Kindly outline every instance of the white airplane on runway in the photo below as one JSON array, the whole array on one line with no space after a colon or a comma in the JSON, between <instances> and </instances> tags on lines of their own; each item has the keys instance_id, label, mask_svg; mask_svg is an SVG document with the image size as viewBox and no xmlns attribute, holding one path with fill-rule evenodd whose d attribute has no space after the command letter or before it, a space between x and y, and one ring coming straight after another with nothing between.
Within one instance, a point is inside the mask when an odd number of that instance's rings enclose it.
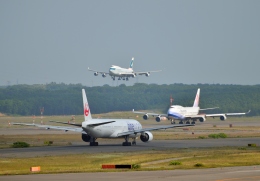
<instances>
[{"instance_id":1,"label":"white airplane on runway","mask_svg":"<svg viewBox=\"0 0 260 181\"><path fill-rule=\"evenodd\" d=\"M117 76L118 78L118 80L129 80L129 77L133 77L133 78L137 76L138 75L146 75L147 77L149 76L151 72L158 72L162 70L150 71L138 72L134 72L133 70L133 67L134 57L133 57L130 63L130 65L128 69L127 68L123 68L115 65L112 65L109 70L109 72L104 72L90 69L88 66L88 70L90 71L93 71L95 76L98 76L99 73L103 75L101 76L105 78L109 74L114 81Z\"/></svg>"},{"instance_id":2,"label":"white airplane on runway","mask_svg":"<svg viewBox=\"0 0 260 181\"><path fill-rule=\"evenodd\" d=\"M171 124L175 124L175 120L179 120L179 124L183 124L183 122L186 122L186 124L195 124L195 121L197 121L197 118L200 122L204 122L206 121L206 117L214 117L212 118L218 117L223 121L227 119L227 116L235 116L249 114L250 110L248 112L244 113L228 113L208 114L199 114L199 110L204 110L215 109L219 107L211 108L200 109L199 104L200 93L200 89L198 89L197 92L194 102L193 107L183 107L179 105L171 105L167 112L167 114L149 113L143 112L138 112L133 109L133 113L140 114L144 114L143 119L146 120L149 118L149 115L154 116L156 116L155 121L160 122L162 117L165 117L171 120Z\"/></svg>"},{"instance_id":3,"label":"white airplane on runway","mask_svg":"<svg viewBox=\"0 0 260 181\"><path fill-rule=\"evenodd\" d=\"M129 142L129 138L133 138L132 144L136 146L136 139L139 135L142 142L150 142L153 138L153 134L149 131L156 130L165 129L179 127L194 126L190 124L174 125L162 126L150 128L142 128L142 126L137 120L131 119L92 119L92 118L85 91L86 90L82 89L83 102L84 114L84 120L81 124L67 123L63 122L51 121L52 122L60 123L75 126L77 128L71 127L56 126L36 124L18 123L10 123L16 125L20 125L35 126L47 129L55 129L67 131L73 131L78 132L82 134L82 140L86 142L90 142L90 146L98 146L98 142L96 142L96 138L124 138L125 140L122 145L125 146L131 146L131 142Z\"/></svg>"}]
</instances>

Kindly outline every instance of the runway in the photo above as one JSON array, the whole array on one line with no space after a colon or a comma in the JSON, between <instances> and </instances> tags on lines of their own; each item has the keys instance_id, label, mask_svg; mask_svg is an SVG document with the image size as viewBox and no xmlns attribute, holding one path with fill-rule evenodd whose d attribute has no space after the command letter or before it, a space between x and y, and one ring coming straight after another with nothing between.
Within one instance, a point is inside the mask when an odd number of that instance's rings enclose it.
<instances>
[{"instance_id":1,"label":"runway","mask_svg":"<svg viewBox=\"0 0 260 181\"><path fill-rule=\"evenodd\" d=\"M229 181L233 180L238 181L245 181L249 180L256 181L260 180L260 166L244 166L242 167L231 167L219 168L203 169L181 170L174 170L154 171L116 172L109 172L87 173L76 173L54 174L41 174L6 176L0 176L1 180L12 181L31 181L38 180L36 181L51 180L61 180L66 181L75 180L102 181L112 180L117 181L125 180L126 181L131 180L154 181L169 181L176 180L191 181Z\"/></svg>"},{"instance_id":2,"label":"runway","mask_svg":"<svg viewBox=\"0 0 260 181\"><path fill-rule=\"evenodd\" d=\"M184 140L154 140L150 142L144 143L139 140L138 141L136 146L122 146L122 139L109 140L105 140L99 139L99 146L89 146L88 143L82 142L72 142L72 145L64 146L46 146L40 147L18 148L14 148L0 149L0 157L4 158L5 157L30 157L43 156L62 155L71 154L94 153L106 153L127 152L131 152L151 150L162 150L184 148L208 148L213 147L236 146L246 147L250 143L254 143L260 146L260 138L227 138L223 139L206 139Z\"/></svg>"}]
</instances>

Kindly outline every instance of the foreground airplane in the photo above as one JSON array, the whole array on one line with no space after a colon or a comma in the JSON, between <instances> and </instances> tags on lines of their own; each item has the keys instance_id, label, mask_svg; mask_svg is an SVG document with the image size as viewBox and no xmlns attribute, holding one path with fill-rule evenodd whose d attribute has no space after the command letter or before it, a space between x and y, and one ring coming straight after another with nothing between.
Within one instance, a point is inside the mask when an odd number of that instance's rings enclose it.
<instances>
[{"instance_id":1,"label":"foreground airplane","mask_svg":"<svg viewBox=\"0 0 260 181\"><path fill-rule=\"evenodd\" d=\"M109 72L105 72L93 70L88 67L89 72L90 71L93 71L95 76L98 76L99 73L102 74L102 77L106 77L109 74L114 81L117 76L118 78L118 80L129 80L129 77L133 77L133 78L137 76L138 75L146 75L147 77L149 76L151 72L158 72L162 70L151 71L139 72L135 72L133 71L133 67L134 57L133 57L130 63L130 65L128 69L127 68L123 68L115 65L112 65L109 70Z\"/></svg>"},{"instance_id":2,"label":"foreground airplane","mask_svg":"<svg viewBox=\"0 0 260 181\"><path fill-rule=\"evenodd\" d=\"M216 109L218 107L212 108L210 108L200 109L199 104L200 93L200 89L198 89L197 92L194 102L193 107L183 107L179 105L171 105L166 114L149 113L143 112L136 112L133 108L133 113L140 114L144 114L143 119L146 120L149 118L149 115L154 116L156 116L155 121L160 122L162 117L165 117L171 120L171 124L175 124L175 120L179 120L179 124L184 124L182 123L186 122L186 124L195 124L195 121L197 121L197 119L201 122L202 122L206 121L206 117L218 117L223 121L227 119L227 116L233 116L249 114L250 110L248 112L244 113L228 113L208 114L199 114L199 111L202 110Z\"/></svg>"},{"instance_id":3,"label":"foreground airplane","mask_svg":"<svg viewBox=\"0 0 260 181\"><path fill-rule=\"evenodd\" d=\"M122 145L125 146L131 146L131 142L129 142L129 138L133 138L132 144L136 146L136 139L139 135L142 142L147 142L153 140L153 134L149 131L155 130L166 129L170 128L179 127L194 126L190 124L174 125L162 126L150 128L142 128L142 126L137 120L131 119L92 119L92 118L85 91L86 90L82 89L83 102L84 114L84 121L80 124L69 123L52 121L57 123L68 124L76 127L51 126L51 125L30 124L24 123L11 123L14 125L20 125L35 126L47 129L55 129L67 131L71 131L80 132L82 135L82 140L86 142L90 142L90 146L98 146L98 142L96 142L96 138L124 138L125 140Z\"/></svg>"}]
</instances>

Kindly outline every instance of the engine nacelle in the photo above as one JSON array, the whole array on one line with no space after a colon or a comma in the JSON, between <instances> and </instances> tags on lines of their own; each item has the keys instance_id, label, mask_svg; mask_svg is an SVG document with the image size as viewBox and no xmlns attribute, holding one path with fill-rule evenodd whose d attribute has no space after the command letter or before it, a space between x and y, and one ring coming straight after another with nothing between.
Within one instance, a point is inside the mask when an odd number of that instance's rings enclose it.
<instances>
[{"instance_id":1,"label":"engine nacelle","mask_svg":"<svg viewBox=\"0 0 260 181\"><path fill-rule=\"evenodd\" d=\"M98 72L94 72L94 75L97 76L98 76Z\"/></svg>"},{"instance_id":2,"label":"engine nacelle","mask_svg":"<svg viewBox=\"0 0 260 181\"><path fill-rule=\"evenodd\" d=\"M158 116L155 118L156 122L160 122L161 121L161 117L159 116Z\"/></svg>"},{"instance_id":3,"label":"engine nacelle","mask_svg":"<svg viewBox=\"0 0 260 181\"><path fill-rule=\"evenodd\" d=\"M149 77L150 73L146 72L148 73L145 73L146 77Z\"/></svg>"},{"instance_id":4,"label":"engine nacelle","mask_svg":"<svg viewBox=\"0 0 260 181\"><path fill-rule=\"evenodd\" d=\"M90 136L87 134L82 134L82 140L85 142L90 142L91 136Z\"/></svg>"},{"instance_id":5,"label":"engine nacelle","mask_svg":"<svg viewBox=\"0 0 260 181\"><path fill-rule=\"evenodd\" d=\"M153 140L153 136L151 132L147 131L142 134L140 136L141 141L145 142L149 142L149 141Z\"/></svg>"},{"instance_id":6,"label":"engine nacelle","mask_svg":"<svg viewBox=\"0 0 260 181\"><path fill-rule=\"evenodd\" d=\"M226 115L222 115L221 117L220 115L220 119L221 121L225 121L227 119Z\"/></svg>"},{"instance_id":7,"label":"engine nacelle","mask_svg":"<svg viewBox=\"0 0 260 181\"><path fill-rule=\"evenodd\" d=\"M148 120L149 117L148 114L145 114L143 117L144 120Z\"/></svg>"},{"instance_id":8,"label":"engine nacelle","mask_svg":"<svg viewBox=\"0 0 260 181\"><path fill-rule=\"evenodd\" d=\"M103 79L105 76L106 78L106 74L102 74Z\"/></svg>"},{"instance_id":9,"label":"engine nacelle","mask_svg":"<svg viewBox=\"0 0 260 181\"><path fill-rule=\"evenodd\" d=\"M205 117L200 117L202 118L199 118L200 123L201 122L205 122L206 121Z\"/></svg>"}]
</instances>

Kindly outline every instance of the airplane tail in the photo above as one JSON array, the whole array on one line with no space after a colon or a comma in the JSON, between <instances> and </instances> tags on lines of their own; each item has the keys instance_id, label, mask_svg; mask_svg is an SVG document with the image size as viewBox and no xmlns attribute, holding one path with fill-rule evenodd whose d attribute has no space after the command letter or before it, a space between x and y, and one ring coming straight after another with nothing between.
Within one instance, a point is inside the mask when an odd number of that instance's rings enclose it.
<instances>
[{"instance_id":1,"label":"airplane tail","mask_svg":"<svg viewBox=\"0 0 260 181\"><path fill-rule=\"evenodd\" d=\"M84 112L84 121L91 120L92 118L90 110L87 99L85 91L85 89L82 89L83 104Z\"/></svg>"},{"instance_id":2,"label":"airplane tail","mask_svg":"<svg viewBox=\"0 0 260 181\"><path fill-rule=\"evenodd\" d=\"M199 103L200 93L200 87L197 91L197 92L194 102L193 107L199 107Z\"/></svg>"},{"instance_id":3,"label":"airplane tail","mask_svg":"<svg viewBox=\"0 0 260 181\"><path fill-rule=\"evenodd\" d=\"M132 59L130 63L129 69L133 69L134 57L132 57Z\"/></svg>"}]
</instances>

